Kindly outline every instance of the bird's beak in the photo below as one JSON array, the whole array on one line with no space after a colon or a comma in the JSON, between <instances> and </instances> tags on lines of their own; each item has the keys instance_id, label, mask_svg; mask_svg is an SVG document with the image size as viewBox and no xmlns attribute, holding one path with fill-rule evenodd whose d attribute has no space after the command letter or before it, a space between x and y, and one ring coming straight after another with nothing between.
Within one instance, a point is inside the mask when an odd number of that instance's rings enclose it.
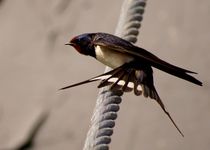
<instances>
[{"instance_id":1,"label":"bird's beak","mask_svg":"<svg viewBox=\"0 0 210 150\"><path fill-rule=\"evenodd\" d=\"M71 43L67 43L64 45L69 45L73 46L75 44Z\"/></svg>"}]
</instances>

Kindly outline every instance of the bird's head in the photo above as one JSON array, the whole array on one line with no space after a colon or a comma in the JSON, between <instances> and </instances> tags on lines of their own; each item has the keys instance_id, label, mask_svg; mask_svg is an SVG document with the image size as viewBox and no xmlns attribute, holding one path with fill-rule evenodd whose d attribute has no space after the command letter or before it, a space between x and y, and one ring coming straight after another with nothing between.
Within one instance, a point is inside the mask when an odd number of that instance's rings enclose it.
<instances>
[{"instance_id":1,"label":"bird's head","mask_svg":"<svg viewBox=\"0 0 210 150\"><path fill-rule=\"evenodd\" d=\"M82 34L77 36L73 38L67 43L64 45L70 45L75 48L78 52L85 55L89 55L95 57L95 51L93 43L93 40L94 34L88 33L84 34Z\"/></svg>"}]
</instances>

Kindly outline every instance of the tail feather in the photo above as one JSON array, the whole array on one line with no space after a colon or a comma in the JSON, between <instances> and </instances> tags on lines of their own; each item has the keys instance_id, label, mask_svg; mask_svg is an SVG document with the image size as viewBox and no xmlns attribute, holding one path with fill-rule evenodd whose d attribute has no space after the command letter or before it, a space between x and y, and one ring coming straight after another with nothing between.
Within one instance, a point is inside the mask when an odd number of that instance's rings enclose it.
<instances>
[{"instance_id":1,"label":"tail feather","mask_svg":"<svg viewBox=\"0 0 210 150\"><path fill-rule=\"evenodd\" d=\"M135 95L139 96L139 95L143 94L145 98L149 97L152 99L156 100L159 105L169 118L178 131L182 136L184 136L180 129L178 127L175 122L170 115L169 112L166 111L165 107L158 94L155 88L153 83L152 68L146 68L148 69L147 71L143 70L136 70L136 68L132 68L131 66L127 67L128 66L123 66L125 67L117 68L119 70L115 74L110 76L109 78L102 80L98 87L103 87L109 85L111 85L111 90L121 90L124 92L126 92L125 88L130 88L134 90ZM130 89L129 92L131 91Z\"/></svg>"},{"instance_id":2,"label":"tail feather","mask_svg":"<svg viewBox=\"0 0 210 150\"><path fill-rule=\"evenodd\" d=\"M174 121L167 110L166 110L164 105L157 92L154 86L153 79L153 72L151 66L146 65L144 66L138 66L131 62L123 65L108 72L92 78L72 85L61 88L61 90L62 90L80 85L87 83L96 81L101 80L100 85L99 83L98 88L104 87L110 85L110 89L113 90L121 90L124 92L130 92L133 90L135 95L139 96L143 94L145 98L146 97L149 97L157 102L169 118L173 124L182 136L184 136L183 134ZM169 64L165 62L164 62L162 66L160 65L154 65L154 67L181 78L199 85L202 85L202 83L193 77L186 73L195 73Z\"/></svg>"},{"instance_id":3,"label":"tail feather","mask_svg":"<svg viewBox=\"0 0 210 150\"><path fill-rule=\"evenodd\" d=\"M119 87L118 86L123 86L124 85L124 80L121 79L126 75L126 72L125 71L123 71L119 74L119 76L116 78L116 81L114 81L110 88L111 90L115 90L116 88L118 89ZM109 80L108 80L109 81ZM121 82L120 81L121 81ZM119 82L120 82L120 83Z\"/></svg>"},{"instance_id":4,"label":"tail feather","mask_svg":"<svg viewBox=\"0 0 210 150\"><path fill-rule=\"evenodd\" d=\"M111 84L113 83L107 81L110 80L110 79L115 77L118 76L118 75L122 70L121 67L117 68L106 73L104 73L111 76L105 79L100 79L102 80L100 84L99 83L98 88L100 88Z\"/></svg>"},{"instance_id":5,"label":"tail feather","mask_svg":"<svg viewBox=\"0 0 210 150\"><path fill-rule=\"evenodd\" d=\"M103 81L107 81L121 71L120 67L121 68L120 66L119 68L117 68L108 72L102 74L94 77L87 80L85 80L81 82L77 83L67 86L64 87L59 89L59 90L63 90L74 87L84 84L97 81L101 80ZM101 87L105 86L105 84L104 86L102 82L101 85L102 83ZM110 82L109 86L111 84Z\"/></svg>"},{"instance_id":6,"label":"tail feather","mask_svg":"<svg viewBox=\"0 0 210 150\"><path fill-rule=\"evenodd\" d=\"M123 93L124 92L128 92L132 91L132 88L128 88L129 81L133 81L131 80L131 76L133 71L132 69L129 73L128 71L128 75L123 77L125 78L123 79L125 82L125 83L122 88Z\"/></svg>"},{"instance_id":7,"label":"tail feather","mask_svg":"<svg viewBox=\"0 0 210 150\"><path fill-rule=\"evenodd\" d=\"M164 105L157 92L154 86L153 86L149 88L150 92L150 93L149 97L157 101L157 102L165 113L169 118L173 124L180 134L184 137L184 135L177 125L176 124L174 120L172 118L170 114L166 109Z\"/></svg>"}]
</instances>

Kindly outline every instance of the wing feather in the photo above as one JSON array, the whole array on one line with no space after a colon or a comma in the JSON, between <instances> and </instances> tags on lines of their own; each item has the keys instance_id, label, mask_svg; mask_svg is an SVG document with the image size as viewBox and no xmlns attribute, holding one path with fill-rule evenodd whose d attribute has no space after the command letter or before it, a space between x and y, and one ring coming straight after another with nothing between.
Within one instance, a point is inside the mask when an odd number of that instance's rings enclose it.
<instances>
[{"instance_id":1,"label":"wing feather","mask_svg":"<svg viewBox=\"0 0 210 150\"><path fill-rule=\"evenodd\" d=\"M101 33L97 33L93 41L94 45L98 45L100 46L107 47L110 49L118 51L124 53L128 53L126 54L132 55L136 57L143 62L147 63L147 64L152 66L165 72L183 79L198 85L202 86L202 82L201 82L192 76L186 73L191 73L196 74L196 73L186 69L184 69L168 63L168 62L162 60L156 56L142 48L132 45L131 43L116 36L109 34Z\"/></svg>"}]
</instances>

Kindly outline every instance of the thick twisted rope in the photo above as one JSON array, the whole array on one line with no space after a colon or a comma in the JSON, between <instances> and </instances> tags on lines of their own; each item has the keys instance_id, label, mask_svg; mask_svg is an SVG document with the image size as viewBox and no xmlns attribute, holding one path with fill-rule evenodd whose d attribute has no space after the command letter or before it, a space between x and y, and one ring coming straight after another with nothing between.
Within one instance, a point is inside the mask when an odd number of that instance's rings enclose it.
<instances>
[{"instance_id":1,"label":"thick twisted rope","mask_svg":"<svg viewBox=\"0 0 210 150\"><path fill-rule=\"evenodd\" d=\"M123 93L121 91L117 91L115 92L109 91L109 87L104 87L106 88L103 88L99 91L99 95L97 99L96 104L91 121L91 126L88 132L83 150L107 150L109 149L109 145L111 142L111 136L113 133L113 129L115 125L115 121L117 118L117 112L118 112L120 108L119 104L120 104L122 100L121 97ZM137 37L139 33L139 29L141 25L142 17L146 3L146 0L124 0L124 2L122 6L121 12L118 24L115 33L115 35L134 43L137 41ZM108 67L106 67L105 71L109 71L111 69Z\"/></svg>"}]
</instances>

